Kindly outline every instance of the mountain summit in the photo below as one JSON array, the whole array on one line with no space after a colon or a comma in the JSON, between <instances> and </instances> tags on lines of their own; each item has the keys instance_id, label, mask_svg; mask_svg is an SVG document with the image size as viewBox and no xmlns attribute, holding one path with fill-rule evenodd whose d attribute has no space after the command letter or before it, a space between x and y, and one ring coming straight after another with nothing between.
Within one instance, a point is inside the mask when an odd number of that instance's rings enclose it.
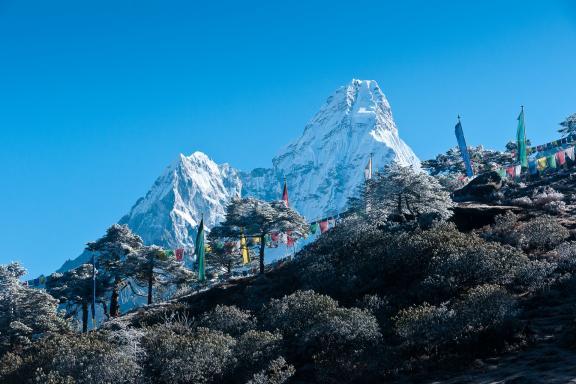
<instances>
[{"instance_id":1,"label":"mountain summit","mask_svg":"<svg viewBox=\"0 0 576 384\"><path fill-rule=\"evenodd\" d=\"M347 85L336 90L306 126L302 135L284 149L273 159L271 168L260 168L247 172L240 171L227 164L218 165L202 152L196 152L189 156L182 155L164 171L145 196L137 201L128 214L120 220L120 224L126 224L146 242L172 248L193 246L197 226L203 213L207 228L211 228L223 219L226 205L235 196L252 196L266 200L280 200L283 180L287 180L290 192L290 204L310 221L337 214L344 209L348 199L363 181L365 166L372 155L374 169L380 168L393 161L406 165L419 166L419 160L413 152L400 138L392 116L390 105L376 81L354 79ZM68 261L66 267L77 264L81 260Z\"/></svg>"}]
</instances>

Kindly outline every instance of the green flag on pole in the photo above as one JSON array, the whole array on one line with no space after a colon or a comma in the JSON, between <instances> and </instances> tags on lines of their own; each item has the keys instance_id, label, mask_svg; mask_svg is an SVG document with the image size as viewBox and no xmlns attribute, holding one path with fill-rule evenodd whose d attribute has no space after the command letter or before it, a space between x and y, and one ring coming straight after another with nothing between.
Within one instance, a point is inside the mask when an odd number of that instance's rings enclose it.
<instances>
[{"instance_id":1,"label":"green flag on pole","mask_svg":"<svg viewBox=\"0 0 576 384\"><path fill-rule=\"evenodd\" d=\"M518 118L517 139L518 159L523 168L528 166L526 146L526 137L524 117L524 110L522 105L520 114Z\"/></svg>"},{"instance_id":2,"label":"green flag on pole","mask_svg":"<svg viewBox=\"0 0 576 384\"><path fill-rule=\"evenodd\" d=\"M198 263L198 280L202 282L205 280L205 257L204 234L204 230L203 217L199 225L195 245L195 253L197 257Z\"/></svg>"}]
</instances>

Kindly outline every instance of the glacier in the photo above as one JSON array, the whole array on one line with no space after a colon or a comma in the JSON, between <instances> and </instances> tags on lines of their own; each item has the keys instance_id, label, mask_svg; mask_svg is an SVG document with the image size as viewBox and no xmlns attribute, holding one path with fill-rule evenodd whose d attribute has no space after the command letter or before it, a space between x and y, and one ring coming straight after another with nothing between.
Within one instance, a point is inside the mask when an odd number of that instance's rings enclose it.
<instances>
[{"instance_id":1,"label":"glacier","mask_svg":"<svg viewBox=\"0 0 576 384\"><path fill-rule=\"evenodd\" d=\"M400 137L392 115L390 104L376 81L353 79L350 83L336 90L305 127L302 135L283 149L274 157L270 168L259 168L249 171L241 171L228 164L217 164L202 152L195 152L189 156L181 155L160 175L145 196L139 199L118 223L126 224L148 244L155 244L169 248L192 248L196 233L196 228L203 216L208 230L224 219L226 205L232 198L253 196L267 201L280 199L284 179L289 185L290 205L310 221L338 214L345 209L349 197L353 195L364 179L364 169L372 155L374 170L393 162L408 166L420 167L420 161L412 150ZM76 259L67 261L60 270L70 269L88 260L89 256L86 252Z\"/></svg>"}]
</instances>

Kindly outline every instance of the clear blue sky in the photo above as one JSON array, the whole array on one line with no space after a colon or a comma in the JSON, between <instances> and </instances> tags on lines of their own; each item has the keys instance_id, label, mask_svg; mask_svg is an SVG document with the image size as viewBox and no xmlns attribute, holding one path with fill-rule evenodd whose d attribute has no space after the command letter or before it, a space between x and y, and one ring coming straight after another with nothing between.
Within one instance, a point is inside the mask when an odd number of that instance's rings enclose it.
<instances>
[{"instance_id":1,"label":"clear blue sky","mask_svg":"<svg viewBox=\"0 0 576 384\"><path fill-rule=\"evenodd\" d=\"M526 105L527 132L533 143L554 139L558 122L576 110L576 7L568 1L261 1L57 1L0 0L0 263L20 259L33 275L50 272L82 251L85 243L102 235L106 227L118 220L149 187L161 172L179 154L202 150L218 162L226 161L242 169L268 165L278 149L299 134L330 93L353 78L376 79L389 98L402 137L423 160L456 144L452 133L456 115L461 113L468 142L500 149L513 135L520 104Z\"/></svg>"}]
</instances>

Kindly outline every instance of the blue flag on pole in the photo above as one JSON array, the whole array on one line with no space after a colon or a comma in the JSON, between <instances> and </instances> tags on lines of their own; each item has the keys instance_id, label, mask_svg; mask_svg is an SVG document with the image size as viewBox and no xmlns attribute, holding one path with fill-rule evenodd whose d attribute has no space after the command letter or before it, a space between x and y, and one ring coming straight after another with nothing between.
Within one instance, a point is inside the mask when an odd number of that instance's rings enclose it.
<instances>
[{"instance_id":1,"label":"blue flag on pole","mask_svg":"<svg viewBox=\"0 0 576 384\"><path fill-rule=\"evenodd\" d=\"M464 136L463 129L459 118L458 122L455 127L455 133L460 151L466 168L466 173L468 177L472 177L474 173L471 164L470 157L468 151L466 142Z\"/></svg>"}]
</instances>

